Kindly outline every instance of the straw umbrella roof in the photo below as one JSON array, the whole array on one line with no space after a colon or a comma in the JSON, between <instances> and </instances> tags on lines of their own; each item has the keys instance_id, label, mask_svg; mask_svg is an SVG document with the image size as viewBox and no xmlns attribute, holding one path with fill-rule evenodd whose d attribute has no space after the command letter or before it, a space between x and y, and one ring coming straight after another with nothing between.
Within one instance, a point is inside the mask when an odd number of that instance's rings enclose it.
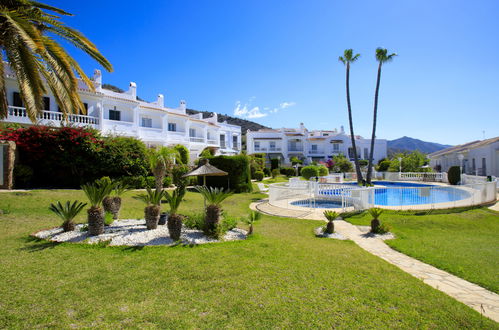
<instances>
[{"instance_id":1,"label":"straw umbrella roof","mask_svg":"<svg viewBox=\"0 0 499 330\"><path fill-rule=\"evenodd\" d=\"M221 170L210 164L208 159L205 159L205 164L190 172L183 175L183 177L196 176L224 176L228 175L228 173L222 170Z\"/></svg>"}]
</instances>

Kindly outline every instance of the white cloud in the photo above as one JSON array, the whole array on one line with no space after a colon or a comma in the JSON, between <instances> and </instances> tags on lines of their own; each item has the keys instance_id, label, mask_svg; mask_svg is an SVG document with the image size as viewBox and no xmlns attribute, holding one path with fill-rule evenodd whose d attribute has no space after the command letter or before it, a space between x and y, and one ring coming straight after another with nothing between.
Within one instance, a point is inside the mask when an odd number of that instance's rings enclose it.
<instances>
[{"instance_id":1,"label":"white cloud","mask_svg":"<svg viewBox=\"0 0 499 330\"><path fill-rule=\"evenodd\" d=\"M280 111L296 105L296 102L284 102L280 103L278 107L273 107L273 108L265 106L262 111L259 106L252 106L251 103L255 100L254 96L249 99L247 103L243 104L239 101L236 101L234 111L233 109L234 116L242 118L251 119L261 118Z\"/></svg>"}]
</instances>

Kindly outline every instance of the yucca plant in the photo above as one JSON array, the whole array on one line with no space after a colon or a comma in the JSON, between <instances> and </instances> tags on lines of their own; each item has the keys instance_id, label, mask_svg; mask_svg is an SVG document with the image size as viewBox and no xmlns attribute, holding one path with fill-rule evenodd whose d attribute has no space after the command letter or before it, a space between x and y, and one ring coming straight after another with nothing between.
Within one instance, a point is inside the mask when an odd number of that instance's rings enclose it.
<instances>
[{"instance_id":1,"label":"yucca plant","mask_svg":"<svg viewBox=\"0 0 499 330\"><path fill-rule=\"evenodd\" d=\"M59 201L55 204L50 205L49 209L62 219L63 221L62 227L64 232L72 231L76 228L73 220L81 211L87 204L80 202L76 200L72 203L68 200L64 205Z\"/></svg>"},{"instance_id":2,"label":"yucca plant","mask_svg":"<svg viewBox=\"0 0 499 330\"><path fill-rule=\"evenodd\" d=\"M177 241L180 239L182 224L183 217L177 213L179 207L181 203L186 191L185 187L178 187L173 191L171 195L167 192L165 192L165 196L168 203L170 207L170 213L168 217L167 227L168 227L169 232L171 240Z\"/></svg>"},{"instance_id":3,"label":"yucca plant","mask_svg":"<svg viewBox=\"0 0 499 330\"><path fill-rule=\"evenodd\" d=\"M161 210L161 205L160 207L161 200L165 195L165 190L153 190L148 187L146 193L134 197L140 200L147 204L144 210L146 224L147 230L152 230L157 228L160 214Z\"/></svg>"},{"instance_id":4,"label":"yucca plant","mask_svg":"<svg viewBox=\"0 0 499 330\"><path fill-rule=\"evenodd\" d=\"M103 201L103 205L105 212L112 213L114 221L118 219L120 210L121 208L122 200L121 196L127 191L129 190L128 186L120 182L112 182L113 189L109 195L105 197Z\"/></svg>"},{"instance_id":5,"label":"yucca plant","mask_svg":"<svg viewBox=\"0 0 499 330\"><path fill-rule=\"evenodd\" d=\"M202 186L195 186L196 190L203 196L207 204L205 210L205 234L212 236L217 236L217 228L219 224L220 218L222 212L221 203L227 198L232 195L232 193L221 188L217 188Z\"/></svg>"},{"instance_id":6,"label":"yucca plant","mask_svg":"<svg viewBox=\"0 0 499 330\"><path fill-rule=\"evenodd\" d=\"M333 234L334 232L334 225L333 221L337 218L338 218L339 214L336 212L329 210L325 210L323 213L325 217L328 221L325 232L327 234Z\"/></svg>"},{"instance_id":7,"label":"yucca plant","mask_svg":"<svg viewBox=\"0 0 499 330\"><path fill-rule=\"evenodd\" d=\"M379 216L384 212L384 210L380 208L371 208L367 210L372 217L371 224L371 232L376 233L377 233L380 226Z\"/></svg>"},{"instance_id":8,"label":"yucca plant","mask_svg":"<svg viewBox=\"0 0 499 330\"><path fill-rule=\"evenodd\" d=\"M104 213L102 207L102 203L104 198L109 195L113 188L113 186L107 182L102 180L98 180L93 183L82 185L81 188L84 192L90 202L91 206L87 211L88 215L88 231L90 236L94 236L102 234L104 231Z\"/></svg>"},{"instance_id":9,"label":"yucca plant","mask_svg":"<svg viewBox=\"0 0 499 330\"><path fill-rule=\"evenodd\" d=\"M254 222L259 221L261 217L261 213L257 212L258 211L251 210L247 217L242 220L249 226L249 227L247 235L252 235L253 231L253 226Z\"/></svg>"}]
</instances>

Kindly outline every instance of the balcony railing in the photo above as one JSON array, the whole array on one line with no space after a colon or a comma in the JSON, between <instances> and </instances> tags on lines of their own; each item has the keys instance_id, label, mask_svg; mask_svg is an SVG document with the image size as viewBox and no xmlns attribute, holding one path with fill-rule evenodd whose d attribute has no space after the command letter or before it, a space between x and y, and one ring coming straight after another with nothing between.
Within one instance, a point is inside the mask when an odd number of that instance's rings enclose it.
<instances>
[{"instance_id":1,"label":"balcony railing","mask_svg":"<svg viewBox=\"0 0 499 330\"><path fill-rule=\"evenodd\" d=\"M203 137L190 137L190 141L193 142L199 142L203 143L205 141Z\"/></svg>"},{"instance_id":2,"label":"balcony railing","mask_svg":"<svg viewBox=\"0 0 499 330\"><path fill-rule=\"evenodd\" d=\"M324 154L324 150L309 150L309 152L307 153L317 155L322 155Z\"/></svg>"},{"instance_id":3,"label":"balcony railing","mask_svg":"<svg viewBox=\"0 0 499 330\"><path fill-rule=\"evenodd\" d=\"M93 125L97 125L99 122L98 118L84 115L69 114L67 117L67 122L71 123ZM8 106L8 120L17 121L14 119L20 119L24 122L28 117L25 107L20 107ZM46 120L62 122L65 121L63 113L59 112L47 111L45 110L40 113L36 115L39 120Z\"/></svg>"},{"instance_id":4,"label":"balcony railing","mask_svg":"<svg viewBox=\"0 0 499 330\"><path fill-rule=\"evenodd\" d=\"M215 140L209 139L208 138L207 143L210 144L216 145L217 143L217 141Z\"/></svg>"},{"instance_id":5,"label":"balcony railing","mask_svg":"<svg viewBox=\"0 0 499 330\"><path fill-rule=\"evenodd\" d=\"M263 147L256 148L255 146L254 150L258 152L261 151L267 151L267 148L261 148Z\"/></svg>"},{"instance_id":6,"label":"balcony railing","mask_svg":"<svg viewBox=\"0 0 499 330\"><path fill-rule=\"evenodd\" d=\"M269 151L272 152L282 151L281 150L281 148L279 147L269 147Z\"/></svg>"},{"instance_id":7,"label":"balcony railing","mask_svg":"<svg viewBox=\"0 0 499 330\"><path fill-rule=\"evenodd\" d=\"M303 147L289 147L288 150L288 152L303 152Z\"/></svg>"}]
</instances>

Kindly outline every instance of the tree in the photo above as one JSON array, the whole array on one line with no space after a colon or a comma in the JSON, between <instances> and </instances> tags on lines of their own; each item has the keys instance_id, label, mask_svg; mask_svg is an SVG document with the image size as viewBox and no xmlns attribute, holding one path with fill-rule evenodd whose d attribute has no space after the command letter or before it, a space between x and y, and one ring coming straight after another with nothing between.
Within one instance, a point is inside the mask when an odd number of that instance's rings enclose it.
<instances>
[{"instance_id":1,"label":"tree","mask_svg":"<svg viewBox=\"0 0 499 330\"><path fill-rule=\"evenodd\" d=\"M155 177L155 181L156 191L162 190L163 186L164 176L171 171L175 159L179 158L178 151L173 148L165 146L154 149L149 149L147 154L151 171Z\"/></svg>"},{"instance_id":2,"label":"tree","mask_svg":"<svg viewBox=\"0 0 499 330\"><path fill-rule=\"evenodd\" d=\"M373 120L373 126L372 133L370 150L368 167L367 176L366 180L367 184L371 184L372 172L374 151L374 147L376 135L377 111L378 103L379 89L381 74L381 70L383 63L391 62L396 55L398 54L394 53L388 55L388 50L383 48L376 48L376 59L378 62L377 82L376 83L374 103Z\"/></svg>"},{"instance_id":3,"label":"tree","mask_svg":"<svg viewBox=\"0 0 499 330\"><path fill-rule=\"evenodd\" d=\"M343 63L346 67L346 90L347 104L349 120L350 131L351 141L354 159L355 166L357 177L357 182L361 185L363 180L358 158L354 132L351 105L350 99L349 78L350 68L350 64L356 61L360 56L360 54L353 55L353 49L347 49L344 51L344 55L339 57L339 61Z\"/></svg>"},{"instance_id":4,"label":"tree","mask_svg":"<svg viewBox=\"0 0 499 330\"><path fill-rule=\"evenodd\" d=\"M52 92L65 117L69 114L81 112L86 113L84 106L79 98L77 74L92 91L95 87L78 64L55 39L61 39L68 42L88 54L107 70L112 72L112 66L98 50L95 45L78 31L67 26L59 20L60 16L73 16L64 10L34 1L26 0L1 1L0 8L0 44L1 60L5 57L17 78L21 96L28 116L32 122L36 122L37 116L43 109L43 96L46 92L45 83ZM8 106L5 81L5 68L2 62L0 66L0 119L6 118L8 113Z\"/></svg>"}]
</instances>

